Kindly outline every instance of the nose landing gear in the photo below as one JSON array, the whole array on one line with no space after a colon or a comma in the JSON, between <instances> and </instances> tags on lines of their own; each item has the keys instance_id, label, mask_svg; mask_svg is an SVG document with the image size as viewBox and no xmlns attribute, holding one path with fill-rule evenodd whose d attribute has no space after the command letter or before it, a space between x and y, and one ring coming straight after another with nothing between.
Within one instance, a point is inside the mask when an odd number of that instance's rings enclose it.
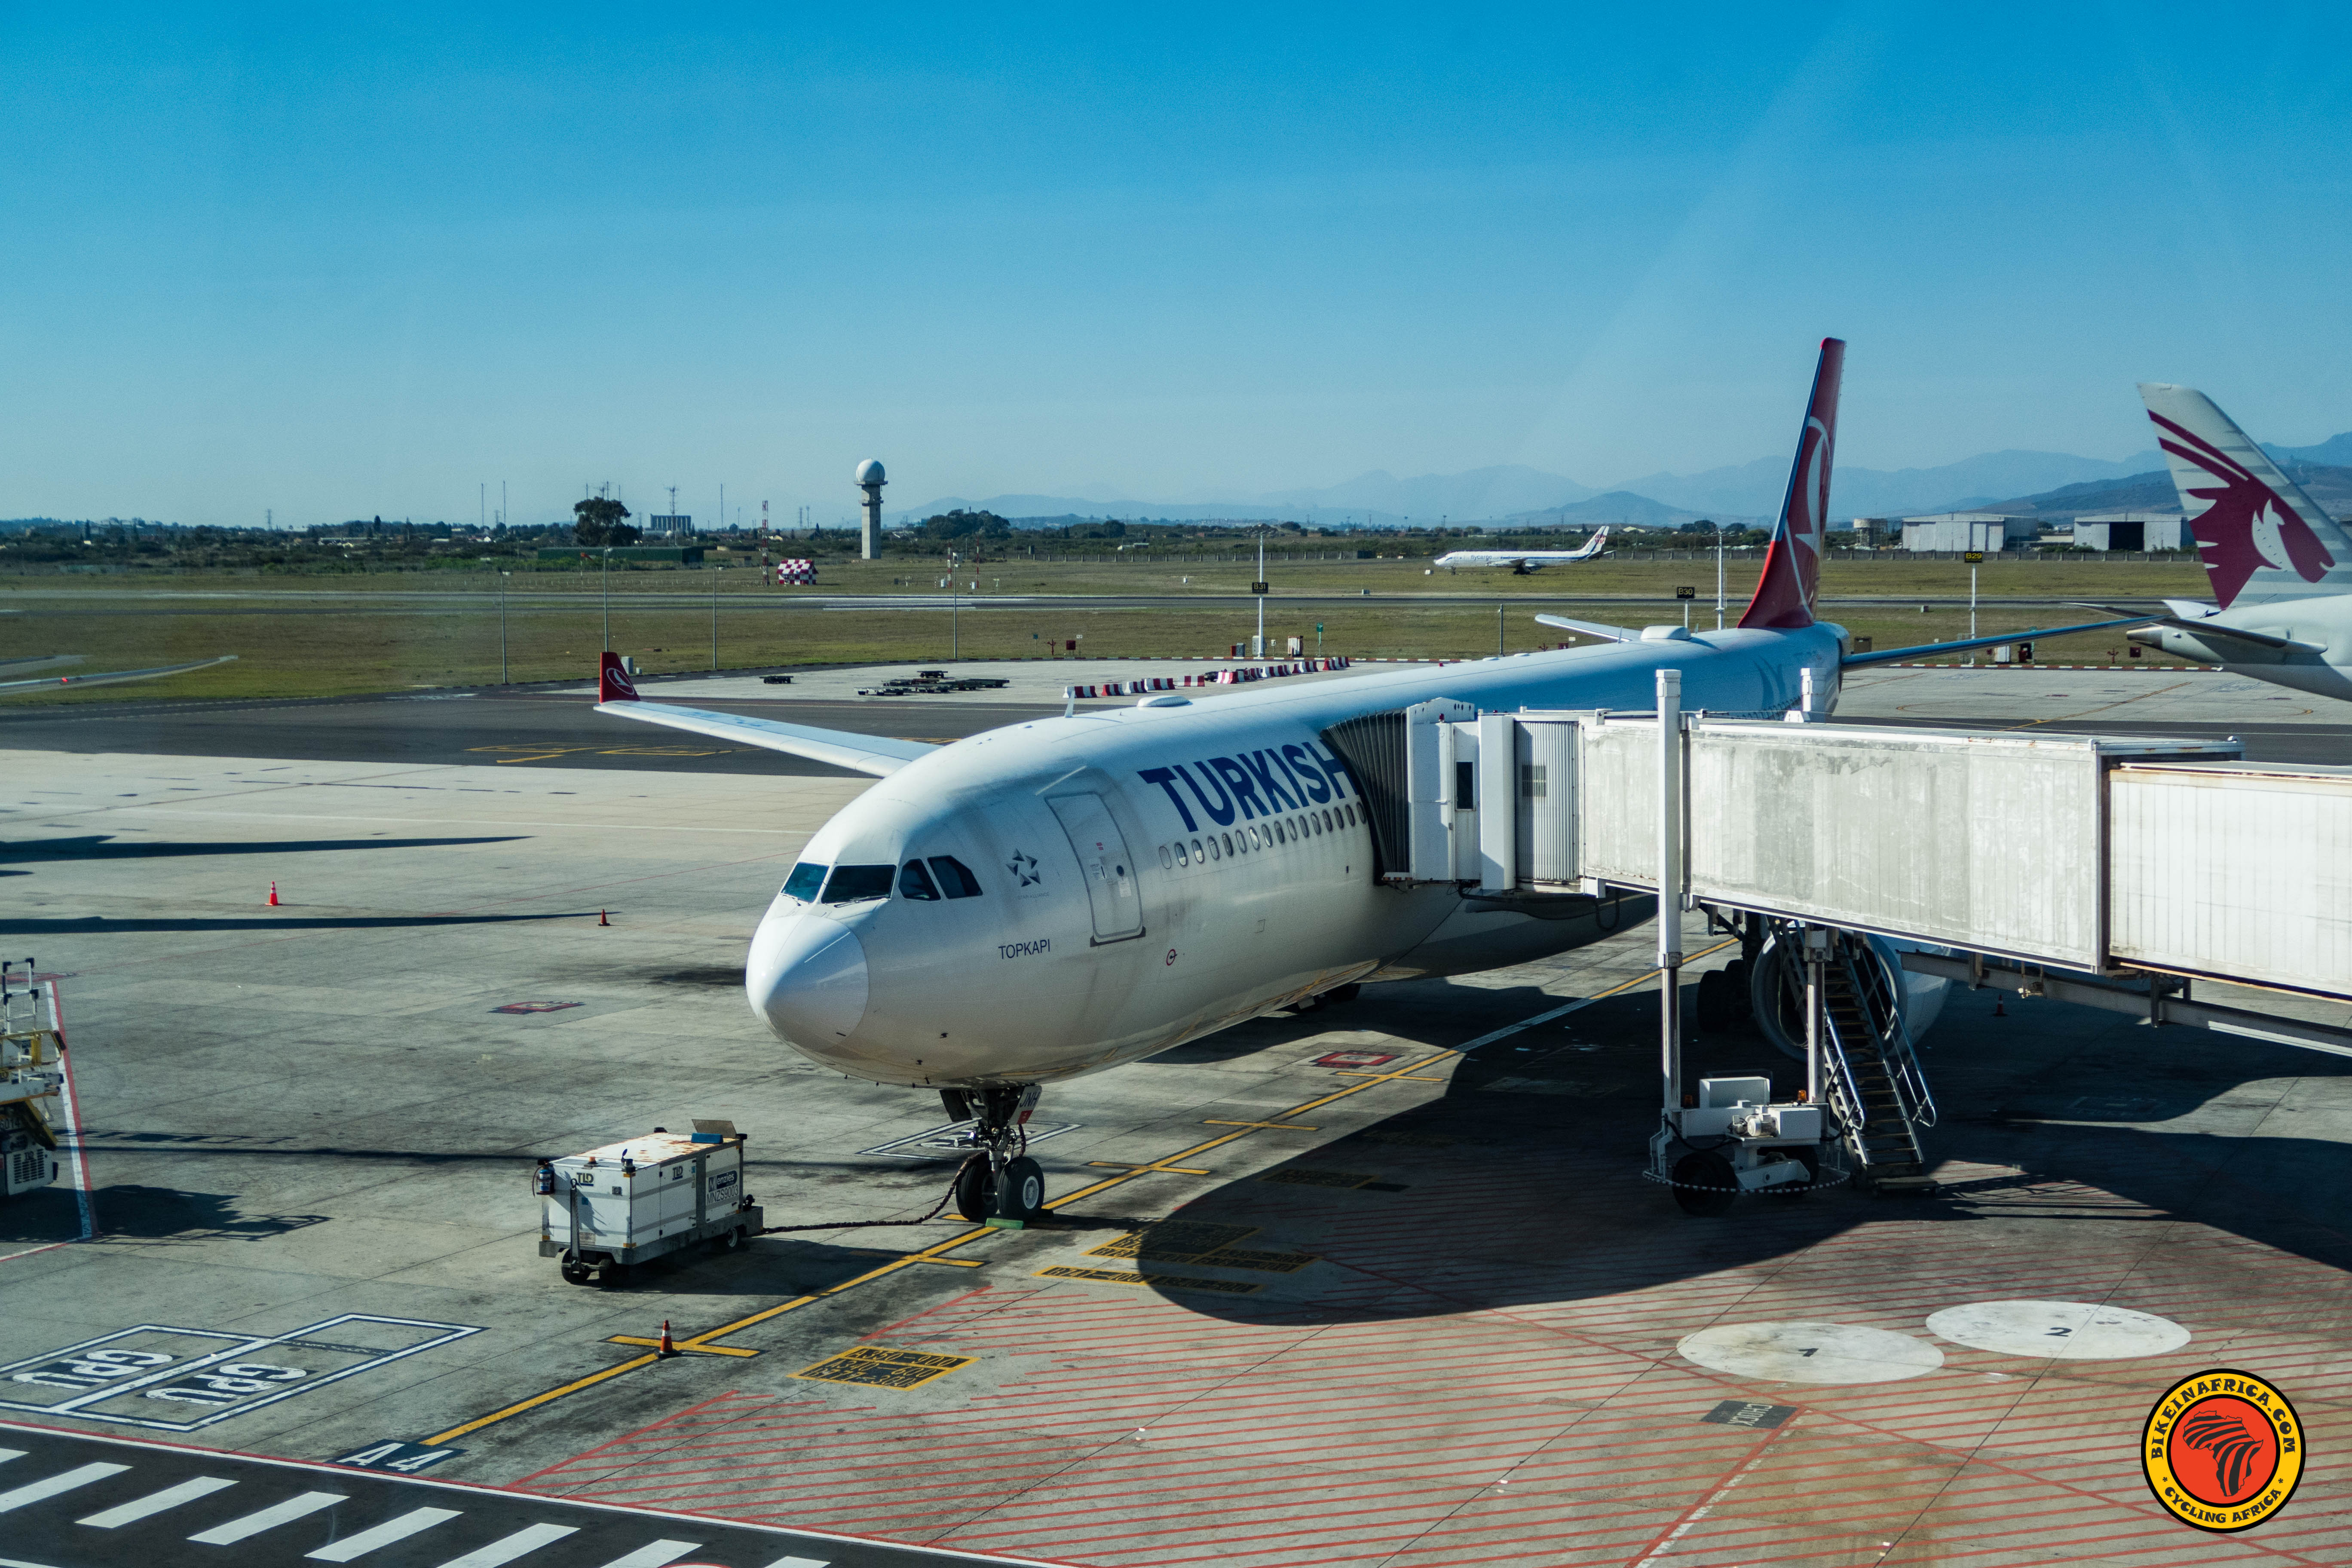
<instances>
[{"instance_id":1,"label":"nose landing gear","mask_svg":"<svg viewBox=\"0 0 2352 1568\"><path fill-rule=\"evenodd\" d=\"M996 1218L1028 1222L1043 1215L1046 1193L1041 1166L1026 1155L1026 1125L1042 1094L1039 1085L996 1085L972 1090L943 1089L940 1097L950 1115L973 1123L961 1142L974 1150L957 1174L953 1198L958 1213L975 1222Z\"/></svg>"}]
</instances>

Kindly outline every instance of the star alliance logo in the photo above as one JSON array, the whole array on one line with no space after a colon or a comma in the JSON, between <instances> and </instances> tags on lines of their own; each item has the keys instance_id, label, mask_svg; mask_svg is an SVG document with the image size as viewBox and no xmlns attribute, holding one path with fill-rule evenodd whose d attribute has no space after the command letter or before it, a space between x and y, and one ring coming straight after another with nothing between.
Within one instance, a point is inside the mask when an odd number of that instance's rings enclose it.
<instances>
[{"instance_id":1,"label":"star alliance logo","mask_svg":"<svg viewBox=\"0 0 2352 1568\"><path fill-rule=\"evenodd\" d=\"M1006 868L1016 876L1019 887L1026 887L1042 883L1042 876L1035 858L1016 849Z\"/></svg>"}]
</instances>

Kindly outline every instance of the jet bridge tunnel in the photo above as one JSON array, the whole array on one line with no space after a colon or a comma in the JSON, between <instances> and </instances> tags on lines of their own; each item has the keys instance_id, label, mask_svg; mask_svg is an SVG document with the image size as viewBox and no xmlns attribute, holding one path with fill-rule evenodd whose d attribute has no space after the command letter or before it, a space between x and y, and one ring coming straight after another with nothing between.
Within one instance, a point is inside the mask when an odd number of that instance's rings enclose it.
<instances>
[{"instance_id":1,"label":"jet bridge tunnel","mask_svg":"<svg viewBox=\"0 0 2352 1568\"><path fill-rule=\"evenodd\" d=\"M2192 999L2195 979L2352 1001L2352 769L2246 763L2237 743L1774 722L1680 712L1667 678L1658 712L1478 711L1462 701L1438 700L1335 726L1326 738L1356 768L1386 882L1453 884L1473 899L1532 908L1546 900L1665 889L1746 936L1750 958L1763 931L1780 944L1792 1027L1809 1058L1807 1093L1784 1108L1738 1099L1751 1089L1680 1083L1678 1018L1664 1021L1663 1108L1678 1138L1688 1123L1797 1148L1780 1128L1807 1126L1799 1105L1830 1110L1818 1156L1891 1185L1927 1184L1916 1133L1935 1114L1898 994L1906 973L2131 1012L2159 1025L2189 1025L2352 1056L2352 1031ZM1741 1166L1738 1190L1799 1182L1796 1172ZM1663 924L1659 963L1674 975L1682 959ZM1823 1181L1815 1160L1801 1184Z\"/></svg>"}]
</instances>

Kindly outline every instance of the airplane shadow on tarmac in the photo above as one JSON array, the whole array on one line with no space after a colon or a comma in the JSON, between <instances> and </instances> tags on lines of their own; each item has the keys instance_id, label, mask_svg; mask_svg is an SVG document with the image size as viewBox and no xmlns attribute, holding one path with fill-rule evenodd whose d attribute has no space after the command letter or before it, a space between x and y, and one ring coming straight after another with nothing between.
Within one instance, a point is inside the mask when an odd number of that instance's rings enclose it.
<instances>
[{"instance_id":1,"label":"airplane shadow on tarmac","mask_svg":"<svg viewBox=\"0 0 2352 1568\"><path fill-rule=\"evenodd\" d=\"M0 844L0 865L48 861L84 862L98 860L263 854L279 856L310 852L447 847L514 842L526 836L404 838L314 839L261 842L194 842L119 839L110 834ZM5 871L0 875L30 875L21 871Z\"/></svg>"},{"instance_id":2,"label":"airplane shadow on tarmac","mask_svg":"<svg viewBox=\"0 0 2352 1568\"><path fill-rule=\"evenodd\" d=\"M1851 1230L1877 1224L2189 1220L2337 1268L2352 1269L2352 1245L2339 1199L2352 1126L2352 1060L2185 1028L2157 1031L2117 1015L2049 1002L2011 1003L2009 1016L1994 1017L1994 993L1954 993L1922 1058L1942 1116L1922 1137L1929 1160L1991 1168L1932 1197L1878 1197L1848 1186L1792 1197L1746 1197L1723 1217L1691 1218L1643 1173L1657 1096L1657 1004L1653 992L1603 1001L1462 1058L1443 1097L1182 1203L1171 1218L1226 1228L1215 1233L1172 1228L1133 1260L1142 1272L1256 1283L1242 1296L1162 1289L1169 1302L1218 1319L1320 1323L1445 1314L1619 1295L1786 1257ZM1393 1040L1461 1038L1460 998L1438 982L1381 987L1377 1026ZM1769 1074L1782 1097L1802 1086L1802 1068L1752 1036L1699 1036L1685 1051L1688 1077ZM2303 1128L2315 1108L2343 1106L2347 1139L2252 1135L2266 1111L2286 1097ZM1323 1261L1286 1275L1204 1267L1203 1242L1261 1253L1307 1253ZM1297 1020L1319 1037L1365 1007L1362 1001ZM1266 1048L1281 1040L1278 1017L1234 1030ZM1523 1011L1479 1008L1483 1016L1527 1016L1558 1002L1530 989Z\"/></svg>"},{"instance_id":3,"label":"airplane shadow on tarmac","mask_svg":"<svg viewBox=\"0 0 2352 1568\"><path fill-rule=\"evenodd\" d=\"M327 916L294 914L266 917L161 919L127 919L99 916L49 919L0 919L0 935L169 933L262 930L413 928L581 920L598 911L589 910L479 915Z\"/></svg>"}]
</instances>

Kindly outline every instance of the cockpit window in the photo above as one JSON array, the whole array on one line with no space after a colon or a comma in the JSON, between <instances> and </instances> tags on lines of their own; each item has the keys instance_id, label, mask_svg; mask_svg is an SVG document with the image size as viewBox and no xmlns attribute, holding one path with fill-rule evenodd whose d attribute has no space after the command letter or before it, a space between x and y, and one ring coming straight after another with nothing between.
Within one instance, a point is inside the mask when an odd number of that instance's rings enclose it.
<instances>
[{"instance_id":1,"label":"cockpit window","mask_svg":"<svg viewBox=\"0 0 2352 1568\"><path fill-rule=\"evenodd\" d=\"M896 867L887 864L879 866L864 865L858 866L844 865L834 868L824 888L823 901L833 904L888 897L897 870Z\"/></svg>"},{"instance_id":2,"label":"cockpit window","mask_svg":"<svg viewBox=\"0 0 2352 1568\"><path fill-rule=\"evenodd\" d=\"M805 901L814 900L823 884L827 868L820 864L804 862L796 865L784 884L783 891L786 896Z\"/></svg>"},{"instance_id":3,"label":"cockpit window","mask_svg":"<svg viewBox=\"0 0 2352 1568\"><path fill-rule=\"evenodd\" d=\"M935 900L941 895L919 858L906 862L899 875L898 886L900 896L910 900Z\"/></svg>"},{"instance_id":4,"label":"cockpit window","mask_svg":"<svg viewBox=\"0 0 2352 1568\"><path fill-rule=\"evenodd\" d=\"M977 879L962 863L951 857L936 856L929 858L929 863L947 898L959 899L981 896L982 889Z\"/></svg>"}]
</instances>

